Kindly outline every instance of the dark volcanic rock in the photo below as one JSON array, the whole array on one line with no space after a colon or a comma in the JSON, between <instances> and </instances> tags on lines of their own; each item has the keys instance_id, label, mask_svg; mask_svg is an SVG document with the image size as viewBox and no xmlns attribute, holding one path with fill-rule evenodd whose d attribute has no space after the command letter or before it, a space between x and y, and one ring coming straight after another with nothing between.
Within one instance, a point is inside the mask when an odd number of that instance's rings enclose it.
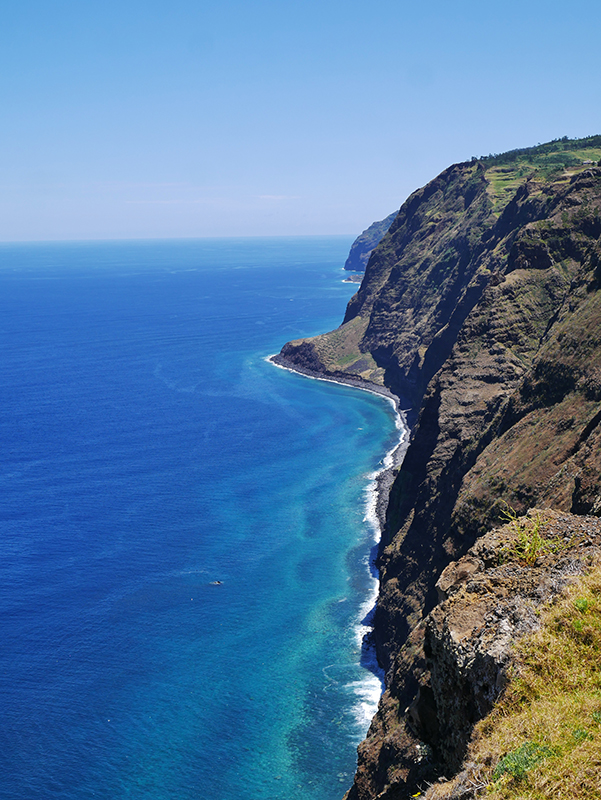
<instances>
[{"instance_id":1,"label":"dark volcanic rock","mask_svg":"<svg viewBox=\"0 0 601 800\"><path fill-rule=\"evenodd\" d=\"M359 763L355 782L347 800L394 800L408 798L442 775L450 776L460 770L474 724L488 714L504 686L515 655L514 642L540 625L537 609L556 598L572 579L587 572L601 557L601 520L593 517L580 517L548 510L537 512L545 537L560 544L555 554L541 554L532 566L508 555L516 538L516 528L510 524L485 535L457 562L452 562L441 575L437 584L443 599L412 632L398 654L386 692L364 742L359 746Z\"/></svg>"},{"instance_id":2,"label":"dark volcanic rock","mask_svg":"<svg viewBox=\"0 0 601 800\"><path fill-rule=\"evenodd\" d=\"M394 220L398 212L395 211L383 220L374 222L365 230L359 235L352 245L347 259L344 266L345 270L364 272L369 259L372 252L386 234Z\"/></svg>"},{"instance_id":3,"label":"dark volcanic rock","mask_svg":"<svg viewBox=\"0 0 601 800\"><path fill-rule=\"evenodd\" d=\"M349 303L343 325L333 332L285 346L286 364L311 369L325 376L348 376L382 385L413 403L415 422L406 456L391 489L386 524L378 562L381 584L375 619L376 645L388 687L366 741L359 749L359 766L352 798L403 798L418 781L459 767L466 731L493 699L501 662L489 660L475 622L467 642L482 670L463 679L447 659L447 601L435 607L453 584L446 566L461 559L480 537L500 523L508 505L521 515L535 507L585 515L601 514L601 169L543 170L522 155L521 159L455 164L409 198L369 260L362 286ZM436 664L451 674L471 710L463 723L438 697ZM481 555L475 550L454 569L479 576ZM517 623L508 610L504 617L511 638L529 626L525 616ZM477 585L473 613L492 631Z\"/></svg>"}]
</instances>

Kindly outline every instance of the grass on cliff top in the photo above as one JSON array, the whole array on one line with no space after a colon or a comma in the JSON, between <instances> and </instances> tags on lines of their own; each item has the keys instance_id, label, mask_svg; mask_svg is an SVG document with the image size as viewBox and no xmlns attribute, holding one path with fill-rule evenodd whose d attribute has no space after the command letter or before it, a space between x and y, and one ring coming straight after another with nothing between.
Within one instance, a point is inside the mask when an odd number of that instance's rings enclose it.
<instances>
[{"instance_id":1,"label":"grass on cliff top","mask_svg":"<svg viewBox=\"0 0 601 800\"><path fill-rule=\"evenodd\" d=\"M567 136L528 148L519 148L499 154L490 154L474 160L481 160L487 167L502 165L514 165L520 162L525 162L533 164L559 163L566 159L576 155L579 160L598 160L588 153L601 150L601 134L578 139L571 139Z\"/></svg>"},{"instance_id":2,"label":"grass on cliff top","mask_svg":"<svg viewBox=\"0 0 601 800\"><path fill-rule=\"evenodd\" d=\"M467 781L480 788L478 795L493 800L597 800L601 797L601 567L597 567L570 587L563 598L550 608L542 612L543 625L540 631L518 642L518 665L505 693L491 714L477 726L468 757L471 764ZM427 797L458 797L448 783Z\"/></svg>"},{"instance_id":3,"label":"grass on cliff top","mask_svg":"<svg viewBox=\"0 0 601 800\"><path fill-rule=\"evenodd\" d=\"M322 362L328 370L341 371L348 371L350 375L355 375L375 383L383 384L383 369L379 368L370 353L362 353L359 347L361 339L365 332L369 319L361 317L356 317L335 330L312 338L313 344Z\"/></svg>"},{"instance_id":4,"label":"grass on cliff top","mask_svg":"<svg viewBox=\"0 0 601 800\"><path fill-rule=\"evenodd\" d=\"M500 154L492 154L481 159L484 164L489 185L488 192L493 204L493 211L500 213L513 196L520 185L530 178L540 181L555 180L568 180L576 173L589 167L582 162L591 161L598 163L601 159L601 135L578 140L562 139L534 147L515 150Z\"/></svg>"}]
</instances>

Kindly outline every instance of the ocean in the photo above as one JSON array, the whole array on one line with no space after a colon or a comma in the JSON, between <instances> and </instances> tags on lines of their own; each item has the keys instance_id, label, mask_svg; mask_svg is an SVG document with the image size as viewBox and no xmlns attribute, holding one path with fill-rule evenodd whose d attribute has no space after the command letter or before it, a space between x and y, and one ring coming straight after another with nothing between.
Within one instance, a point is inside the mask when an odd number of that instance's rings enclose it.
<instances>
[{"instance_id":1,"label":"ocean","mask_svg":"<svg viewBox=\"0 0 601 800\"><path fill-rule=\"evenodd\" d=\"M357 745L366 731L380 691L379 678L361 665L361 622L373 601L376 584L368 563L374 542L373 477L401 433L391 405L382 396L289 373L265 360L287 341L336 328L356 286L344 282L342 268L352 237L293 238L0 245L0 323L2 535L0 541L0 711L0 796L5 800L188 800L210 796L218 800L339 800L353 780Z\"/></svg>"}]
</instances>

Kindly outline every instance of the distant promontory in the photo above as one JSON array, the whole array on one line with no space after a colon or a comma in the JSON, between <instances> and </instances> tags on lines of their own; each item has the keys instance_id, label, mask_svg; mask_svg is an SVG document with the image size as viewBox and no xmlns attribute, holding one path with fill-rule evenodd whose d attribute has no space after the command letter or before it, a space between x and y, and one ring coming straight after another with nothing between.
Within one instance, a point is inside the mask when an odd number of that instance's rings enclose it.
<instances>
[{"instance_id":1,"label":"distant promontory","mask_svg":"<svg viewBox=\"0 0 601 800\"><path fill-rule=\"evenodd\" d=\"M371 253L380 242L391 226L398 212L394 212L382 220L374 222L365 230L359 235L352 245L347 259L344 266L345 270L360 272L364 272Z\"/></svg>"}]
</instances>

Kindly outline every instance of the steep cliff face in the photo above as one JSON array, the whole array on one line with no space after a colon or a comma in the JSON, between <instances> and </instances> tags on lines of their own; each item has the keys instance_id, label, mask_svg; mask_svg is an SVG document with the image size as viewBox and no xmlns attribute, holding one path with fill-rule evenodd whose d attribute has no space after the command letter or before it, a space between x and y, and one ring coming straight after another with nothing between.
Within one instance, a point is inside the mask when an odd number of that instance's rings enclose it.
<instances>
[{"instance_id":1,"label":"steep cliff face","mask_svg":"<svg viewBox=\"0 0 601 800\"><path fill-rule=\"evenodd\" d=\"M361 272L365 271L368 260L372 252L382 239L389 229L395 219L397 212L394 212L384 219L373 223L359 235L352 245L347 259L344 265L344 270L356 271Z\"/></svg>"},{"instance_id":2,"label":"steep cliff face","mask_svg":"<svg viewBox=\"0 0 601 800\"><path fill-rule=\"evenodd\" d=\"M335 376L353 376L378 384L382 384L417 405L429 378L443 361L453 340L442 331L450 325L455 332L487 280L476 275L478 268L474 255L481 233L493 224L494 216L484 169L479 163L452 166L428 185L411 196L403 206L385 237L371 255L360 290L350 302L342 327L330 334L290 343L282 349L282 357L297 365ZM424 358L430 348L427 365ZM473 278L474 286L466 290Z\"/></svg>"},{"instance_id":3,"label":"steep cliff face","mask_svg":"<svg viewBox=\"0 0 601 800\"><path fill-rule=\"evenodd\" d=\"M487 160L454 165L409 198L369 260L361 288L349 304L343 325L332 333L285 345L280 361L322 374L383 385L413 405L412 434L407 454L393 484L379 560L381 586L375 621L378 656L387 673L387 688L366 746L359 749L359 771L350 797L407 797L426 763L431 772L458 768L459 750L446 751L437 737L442 723L432 684L424 676L432 672L424 645L425 619L439 603L436 584L445 566L463 556L486 531L499 524L507 504L521 514L535 506L579 514L601 514L601 170L581 163L601 158L601 137L577 142L560 142ZM418 731L411 723L411 714L422 720ZM432 761L425 758L428 745L436 751Z\"/></svg>"},{"instance_id":4,"label":"steep cliff face","mask_svg":"<svg viewBox=\"0 0 601 800\"><path fill-rule=\"evenodd\" d=\"M598 510L601 462L598 378L601 355L601 295L598 290L599 236L601 229L601 169L574 176L568 184L525 184L487 235L488 247L476 260L491 275L457 333L449 355L429 382L407 455L390 497L388 542L381 556L383 591L377 614L381 656L386 664L396 643L434 602L433 580L445 563L465 551L477 537L498 520L503 500L522 513L535 504L583 513Z\"/></svg>"},{"instance_id":5,"label":"steep cliff face","mask_svg":"<svg viewBox=\"0 0 601 800\"><path fill-rule=\"evenodd\" d=\"M475 723L489 714L515 669L519 639L540 630L542 620L541 609L558 598L575 579L601 564L601 519L543 509L517 523L511 523L482 536L463 558L446 566L437 583L440 603L417 625L398 653L389 680L389 686L364 742L359 746L359 768L349 798L379 798L389 800L410 797L425 789L443 776L449 778L461 770ZM467 781L431 792L432 798L479 798L496 766L489 761L488 780ZM522 534L535 529L545 544L529 556L520 545ZM597 785L601 774L596 770Z\"/></svg>"}]
</instances>

